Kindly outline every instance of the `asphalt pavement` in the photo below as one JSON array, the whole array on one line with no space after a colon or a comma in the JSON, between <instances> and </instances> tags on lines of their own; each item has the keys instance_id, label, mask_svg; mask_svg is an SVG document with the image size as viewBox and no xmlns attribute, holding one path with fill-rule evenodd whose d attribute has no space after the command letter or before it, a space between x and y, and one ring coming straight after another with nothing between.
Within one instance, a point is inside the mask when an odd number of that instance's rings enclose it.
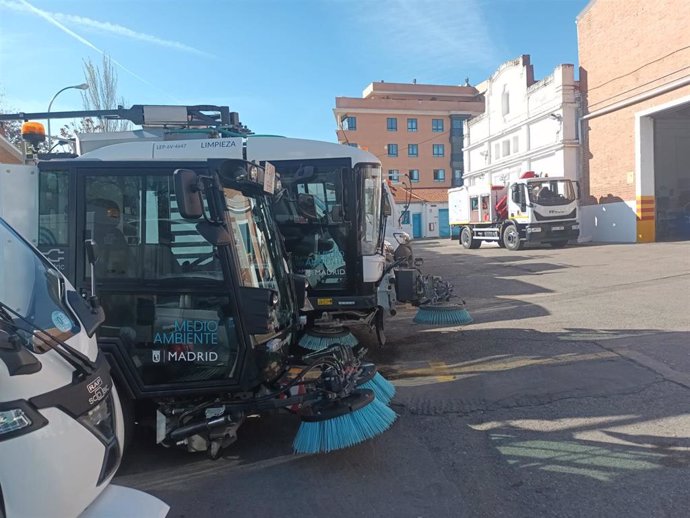
<instances>
[{"instance_id":1,"label":"asphalt pavement","mask_svg":"<svg viewBox=\"0 0 690 518\"><path fill-rule=\"evenodd\" d=\"M534 249L510 252L489 244L472 251L461 248L456 241L428 240L415 243L415 253L425 259L424 270L451 279L475 320L470 326L437 328L413 324L414 308L405 308L386 321L388 344L377 350L366 333L358 336L371 345L370 356L399 391L392 405L400 417L391 430L376 439L353 448L321 456L299 456L291 453L291 443L298 425L294 417L278 415L249 421L239 430L239 439L219 460L155 446L151 435L141 434L123 462L115 483L146 490L171 505L170 517L373 516L417 517L650 516L687 516L690 503L690 242L631 245L584 245L558 249Z\"/></svg>"}]
</instances>

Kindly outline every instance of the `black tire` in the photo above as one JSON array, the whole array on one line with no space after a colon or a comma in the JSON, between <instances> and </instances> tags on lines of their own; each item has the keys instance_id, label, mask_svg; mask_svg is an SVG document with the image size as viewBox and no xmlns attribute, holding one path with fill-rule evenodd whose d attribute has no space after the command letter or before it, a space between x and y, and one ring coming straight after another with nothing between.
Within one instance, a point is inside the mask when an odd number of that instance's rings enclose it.
<instances>
[{"instance_id":1,"label":"black tire","mask_svg":"<svg viewBox=\"0 0 690 518\"><path fill-rule=\"evenodd\" d=\"M510 224L505 226L502 232L502 238L505 248L512 251L517 251L521 249L523 244L520 238L519 232L515 224Z\"/></svg>"},{"instance_id":2,"label":"black tire","mask_svg":"<svg viewBox=\"0 0 690 518\"><path fill-rule=\"evenodd\" d=\"M499 247L501 248L505 248L505 244L502 236L499 236L499 239L497 241Z\"/></svg>"},{"instance_id":3,"label":"black tire","mask_svg":"<svg viewBox=\"0 0 690 518\"><path fill-rule=\"evenodd\" d=\"M560 241L554 241L549 243L549 245L553 248L564 248L568 243L568 241L566 240L562 240Z\"/></svg>"},{"instance_id":4,"label":"black tire","mask_svg":"<svg viewBox=\"0 0 690 518\"><path fill-rule=\"evenodd\" d=\"M473 238L472 231L471 227L467 226L463 226L461 231L460 238L460 243L464 248L469 249L478 249L481 245L481 241Z\"/></svg>"}]
</instances>

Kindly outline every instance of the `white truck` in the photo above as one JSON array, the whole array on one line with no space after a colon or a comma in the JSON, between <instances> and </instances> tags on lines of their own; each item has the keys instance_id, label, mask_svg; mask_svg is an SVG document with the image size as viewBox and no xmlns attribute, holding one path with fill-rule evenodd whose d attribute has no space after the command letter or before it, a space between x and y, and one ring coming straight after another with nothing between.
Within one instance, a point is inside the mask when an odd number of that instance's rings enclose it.
<instances>
[{"instance_id":1,"label":"white truck","mask_svg":"<svg viewBox=\"0 0 690 518\"><path fill-rule=\"evenodd\" d=\"M538 176L529 170L517 180L503 185L477 184L454 188L448 191L450 224L454 234L459 236L460 244L468 249L478 249L483 241L492 241L510 250L519 250L526 244L548 244L555 248L565 247L569 241L578 239L579 234L578 211L579 187L577 182L561 177Z\"/></svg>"}]
</instances>

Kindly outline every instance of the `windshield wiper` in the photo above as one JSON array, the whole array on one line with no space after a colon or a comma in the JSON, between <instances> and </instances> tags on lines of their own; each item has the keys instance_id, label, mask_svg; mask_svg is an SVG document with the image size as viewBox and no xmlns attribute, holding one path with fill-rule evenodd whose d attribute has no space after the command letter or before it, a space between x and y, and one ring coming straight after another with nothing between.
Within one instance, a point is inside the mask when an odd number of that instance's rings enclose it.
<instances>
[{"instance_id":1,"label":"windshield wiper","mask_svg":"<svg viewBox=\"0 0 690 518\"><path fill-rule=\"evenodd\" d=\"M0 314L4 322L17 330L23 329L15 323L11 316L14 315L32 329L39 332L31 335L40 339L43 344L53 350L72 366L81 374L86 376L92 374L96 369L95 364L85 355L64 342L48 333L47 331L36 325L4 303L0 301ZM51 340L46 340L47 336Z\"/></svg>"}]
</instances>

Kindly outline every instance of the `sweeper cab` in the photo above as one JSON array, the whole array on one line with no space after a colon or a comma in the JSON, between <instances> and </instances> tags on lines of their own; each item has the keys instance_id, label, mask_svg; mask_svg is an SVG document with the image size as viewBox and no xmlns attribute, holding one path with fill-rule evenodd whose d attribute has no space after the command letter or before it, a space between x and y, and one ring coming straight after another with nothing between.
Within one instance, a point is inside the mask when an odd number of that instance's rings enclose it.
<instances>
[{"instance_id":1,"label":"sweeper cab","mask_svg":"<svg viewBox=\"0 0 690 518\"><path fill-rule=\"evenodd\" d=\"M421 270L422 261L414 259L407 235L402 231L393 233L398 246L391 251L385 244L388 225L395 225L391 220L395 204L382 174L380 160L369 152L356 147L312 140L278 137L249 137L248 158L272 163L280 175L284 190L276 200L275 209L276 219L291 259L294 270L307 278L309 300L314 309L309 316L309 328L300 343L305 347L317 349L335 340L355 345L357 340L346 329L351 326L363 326L371 331L379 344L385 343L384 312L395 314L398 303L408 303L428 309L434 306L447 315L465 311L460 303L451 302L452 286L437 276L425 275Z\"/></svg>"},{"instance_id":2,"label":"sweeper cab","mask_svg":"<svg viewBox=\"0 0 690 518\"><path fill-rule=\"evenodd\" d=\"M101 517L142 515L163 518L169 507L155 498L135 490L108 485L121 460L124 435L123 416L117 389L112 381L108 364L103 354L98 350L94 333L103 320L103 311L96 296L86 301L50 262L0 218L0 516L4 518L63 516Z\"/></svg>"},{"instance_id":3,"label":"sweeper cab","mask_svg":"<svg viewBox=\"0 0 690 518\"><path fill-rule=\"evenodd\" d=\"M461 245L469 249L479 248L482 242L494 242L510 250L520 250L523 246L533 244L540 245L547 244L555 248L565 247L569 241L577 240L579 234L578 211L579 187L578 183L563 177L538 176L532 171L522 174L519 180L499 185L487 183L476 183L448 190L450 224L454 234L459 235Z\"/></svg>"},{"instance_id":4,"label":"sweeper cab","mask_svg":"<svg viewBox=\"0 0 690 518\"><path fill-rule=\"evenodd\" d=\"M206 452L213 458L237 439L237 430L248 416L284 408L298 416L302 423L293 447L300 453L326 452L366 440L390 427L396 415L363 385L377 375L375 366L363 363L350 349L336 344L315 354L295 346L301 323L299 311L305 299L305 278L290 271L273 212L274 196L281 191L280 179L270 162L250 160L246 128L223 121L223 109L213 124L198 117L200 110L206 118L213 107L138 107L143 130L78 136L76 157L46 157L23 166L3 166L0 212L15 219L24 232L83 293L92 290L83 242L86 237L95 240L99 256L96 266L97 289L107 317L98 334L98 345L112 367L115 383L125 397L125 424L138 422L155 426L158 443ZM71 116L98 116L89 112L67 112ZM18 114L23 118L40 118L41 114ZM131 110L119 115L130 118Z\"/></svg>"}]
</instances>

